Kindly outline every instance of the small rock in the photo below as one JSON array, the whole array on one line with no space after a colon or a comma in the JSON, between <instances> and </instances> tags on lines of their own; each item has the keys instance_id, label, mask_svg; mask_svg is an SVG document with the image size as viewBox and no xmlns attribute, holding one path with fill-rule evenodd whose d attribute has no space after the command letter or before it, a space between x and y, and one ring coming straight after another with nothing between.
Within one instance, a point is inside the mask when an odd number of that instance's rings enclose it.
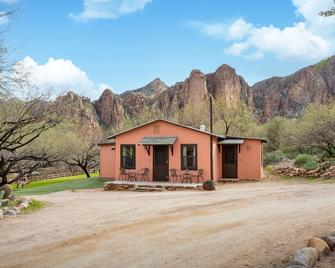
<instances>
[{"instance_id":1,"label":"small rock","mask_svg":"<svg viewBox=\"0 0 335 268\"><path fill-rule=\"evenodd\" d=\"M331 237L335 237L335 231L333 231L328 235Z\"/></svg>"},{"instance_id":2,"label":"small rock","mask_svg":"<svg viewBox=\"0 0 335 268\"><path fill-rule=\"evenodd\" d=\"M330 250L330 251L334 251L335 241L335 236L333 240L331 239L329 238L331 237L323 236L325 237L321 237L319 238L326 242Z\"/></svg>"},{"instance_id":3,"label":"small rock","mask_svg":"<svg viewBox=\"0 0 335 268\"><path fill-rule=\"evenodd\" d=\"M28 206L28 204L24 202L23 202L19 205L20 209L27 208Z\"/></svg>"},{"instance_id":4,"label":"small rock","mask_svg":"<svg viewBox=\"0 0 335 268\"><path fill-rule=\"evenodd\" d=\"M311 267L315 264L319 257L319 252L316 248L312 247L305 247L295 252L295 254L291 265L298 265L307 267Z\"/></svg>"},{"instance_id":5,"label":"small rock","mask_svg":"<svg viewBox=\"0 0 335 268\"><path fill-rule=\"evenodd\" d=\"M306 266L300 265L289 265L291 266L287 266L287 268L306 268Z\"/></svg>"},{"instance_id":6,"label":"small rock","mask_svg":"<svg viewBox=\"0 0 335 268\"><path fill-rule=\"evenodd\" d=\"M13 209L9 209L5 211L4 214L6 216L16 216L17 212L17 211Z\"/></svg>"},{"instance_id":7,"label":"small rock","mask_svg":"<svg viewBox=\"0 0 335 268\"><path fill-rule=\"evenodd\" d=\"M329 256L330 252L330 249L328 245L324 240L317 238L313 238L309 240L307 244L307 247L313 247L317 249L321 254L322 255Z\"/></svg>"}]
</instances>

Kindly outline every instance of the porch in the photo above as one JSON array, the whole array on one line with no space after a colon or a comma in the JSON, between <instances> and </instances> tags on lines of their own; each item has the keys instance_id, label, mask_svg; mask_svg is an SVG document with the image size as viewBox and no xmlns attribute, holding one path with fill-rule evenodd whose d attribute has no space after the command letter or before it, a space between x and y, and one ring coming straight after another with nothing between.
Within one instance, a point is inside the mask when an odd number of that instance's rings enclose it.
<instances>
[{"instance_id":1,"label":"porch","mask_svg":"<svg viewBox=\"0 0 335 268\"><path fill-rule=\"evenodd\" d=\"M149 192L159 192L166 191L187 190L202 190L202 183L174 183L166 182L144 181L109 181L104 183L104 190L109 191L126 191Z\"/></svg>"}]
</instances>

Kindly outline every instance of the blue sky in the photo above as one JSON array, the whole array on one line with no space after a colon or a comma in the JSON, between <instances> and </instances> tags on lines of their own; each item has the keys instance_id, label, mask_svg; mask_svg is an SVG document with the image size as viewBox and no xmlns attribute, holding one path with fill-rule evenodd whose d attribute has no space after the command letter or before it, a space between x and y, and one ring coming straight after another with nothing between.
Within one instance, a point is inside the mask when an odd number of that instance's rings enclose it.
<instances>
[{"instance_id":1,"label":"blue sky","mask_svg":"<svg viewBox=\"0 0 335 268\"><path fill-rule=\"evenodd\" d=\"M17 60L31 74L33 82L43 88L50 88L57 93L73 90L96 100L104 87L110 87L117 93L143 86L158 76L169 85L185 79L192 69L199 69L205 72L211 72L225 62L235 68L238 74L242 75L250 85L257 81L274 76L281 76L289 74L306 65L314 63L335 53L334 37L335 29L335 17L325 19L317 14L320 10L332 6L333 0L282 0L278 1L258 0L252 1L238 0L232 1L222 0L49 0L0 0L2 10L15 10L14 16L0 22L6 30L5 39L13 60Z\"/></svg>"}]
</instances>

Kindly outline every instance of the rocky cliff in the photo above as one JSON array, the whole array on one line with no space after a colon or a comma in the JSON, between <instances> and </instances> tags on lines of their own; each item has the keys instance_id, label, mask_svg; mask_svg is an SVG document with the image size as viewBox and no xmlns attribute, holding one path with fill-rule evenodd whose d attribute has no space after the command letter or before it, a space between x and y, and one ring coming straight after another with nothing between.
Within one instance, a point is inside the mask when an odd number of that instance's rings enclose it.
<instances>
[{"instance_id":1,"label":"rocky cliff","mask_svg":"<svg viewBox=\"0 0 335 268\"><path fill-rule=\"evenodd\" d=\"M275 116L295 117L299 116L305 107L311 103L324 103L335 99L335 56L314 65L306 67L287 77L274 77L257 83L250 87L241 76L237 75L235 70L227 65L222 65L213 73L204 74L199 70L193 70L183 82L178 82L169 88L158 77L145 86L134 90L127 91L119 95L106 88L98 100L92 103L89 99L81 97L71 91L63 96L58 97L54 105L61 115L73 116L91 128L95 128L99 126L112 127L118 126L126 116L134 116L145 108L161 110L167 116L173 115L177 109L181 109L188 104L196 104L205 101L209 96L231 102L241 100L254 110L260 120L265 121L269 118Z\"/></svg>"},{"instance_id":2,"label":"rocky cliff","mask_svg":"<svg viewBox=\"0 0 335 268\"><path fill-rule=\"evenodd\" d=\"M255 107L255 112L262 121L274 116L295 117L299 116L305 107L311 103L322 104L335 99L335 55L315 65L309 66L300 70L293 74L286 77L274 77L257 83L252 87L252 91Z\"/></svg>"},{"instance_id":3,"label":"rocky cliff","mask_svg":"<svg viewBox=\"0 0 335 268\"><path fill-rule=\"evenodd\" d=\"M54 101L50 104L50 108L52 112L53 112L64 119L68 119L78 124L80 124L83 130L92 133L100 129L99 119L96 113L95 107L94 106L90 99L80 96L73 92L68 92L66 95L60 96Z\"/></svg>"}]
</instances>

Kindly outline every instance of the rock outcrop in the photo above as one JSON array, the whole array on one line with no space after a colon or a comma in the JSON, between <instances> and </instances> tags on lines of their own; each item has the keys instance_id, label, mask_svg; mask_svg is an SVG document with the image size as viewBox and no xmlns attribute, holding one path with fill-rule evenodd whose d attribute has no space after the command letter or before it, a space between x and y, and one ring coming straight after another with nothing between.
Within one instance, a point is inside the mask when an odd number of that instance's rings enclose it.
<instances>
[{"instance_id":1,"label":"rock outcrop","mask_svg":"<svg viewBox=\"0 0 335 268\"><path fill-rule=\"evenodd\" d=\"M70 119L76 123L80 124L83 130L90 132L93 132L97 130L100 130L100 126L98 117L96 113L95 108L93 104L89 98L83 97L75 93L70 91L65 95L60 96L54 101L50 105L51 111L55 113L61 117L66 119Z\"/></svg>"},{"instance_id":2,"label":"rock outcrop","mask_svg":"<svg viewBox=\"0 0 335 268\"><path fill-rule=\"evenodd\" d=\"M256 113L261 120L264 121L274 116L282 116L291 118L299 116L309 103L323 104L335 99L335 55L315 65L306 67L287 77L275 77L259 82L252 86L252 90Z\"/></svg>"},{"instance_id":3,"label":"rock outcrop","mask_svg":"<svg viewBox=\"0 0 335 268\"><path fill-rule=\"evenodd\" d=\"M253 107L252 91L242 77L237 75L234 69L227 65L222 65L213 73L205 74L198 70L193 70L185 81L177 83L160 94L157 95L154 102L154 107L157 107L162 110L164 114L169 115L173 114L177 109L181 109L188 104L198 104L208 99L209 96L227 101L236 101L241 100L251 107Z\"/></svg>"},{"instance_id":4,"label":"rock outcrop","mask_svg":"<svg viewBox=\"0 0 335 268\"><path fill-rule=\"evenodd\" d=\"M116 94L114 94L111 90L107 89L105 89L100 97L95 103L95 105L96 111L102 125L105 126L117 126L121 123L124 118L124 110L121 98Z\"/></svg>"}]
</instances>

